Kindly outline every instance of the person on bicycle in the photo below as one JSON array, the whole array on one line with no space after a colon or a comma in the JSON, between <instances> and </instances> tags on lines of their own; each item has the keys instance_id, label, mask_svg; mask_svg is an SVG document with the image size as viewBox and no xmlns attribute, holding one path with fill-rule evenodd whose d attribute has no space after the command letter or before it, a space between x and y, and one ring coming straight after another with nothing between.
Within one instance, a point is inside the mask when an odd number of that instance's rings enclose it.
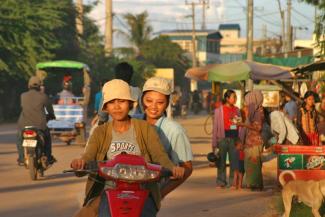
<instances>
[{"instance_id":1,"label":"person on bicycle","mask_svg":"<svg viewBox=\"0 0 325 217\"><path fill-rule=\"evenodd\" d=\"M17 148L18 152L18 165L23 166L24 164L24 151L22 145L22 137L21 133L22 129L26 126L33 126L42 131L44 135L45 145L45 152L49 164L53 164L56 160L52 155L52 145L50 132L47 126L47 119L55 119L54 111L52 105L49 100L47 95L41 91L40 87L42 83L40 79L36 76L32 76L29 80L28 85L29 90L21 94L21 106L22 110L19 117L18 122Z\"/></svg>"},{"instance_id":2,"label":"person on bicycle","mask_svg":"<svg viewBox=\"0 0 325 217\"><path fill-rule=\"evenodd\" d=\"M88 142L85 150L81 157L71 161L71 167L76 170L84 168L85 164L90 161L97 161L110 160L120 153L125 152L131 154L143 156L148 162L154 162L158 163L164 167L171 170L175 178L182 178L184 174L184 168L175 165L169 160L168 156L159 140L156 130L145 121L131 118L128 114L132 108L134 100L131 96L130 86L125 81L118 79L113 79L105 84L103 88L103 101L102 110L105 110L110 116L112 120L96 127ZM107 203L106 195L102 194L104 186L100 187L100 183L94 181L94 177L89 177L86 188L86 202L84 207L77 212L75 216L110 216L110 212ZM145 205L146 209L143 210L142 216L150 216L155 217L160 207L161 198L158 183L151 183L145 186L151 191ZM93 189L97 189L96 193Z\"/></svg>"},{"instance_id":3,"label":"person on bicycle","mask_svg":"<svg viewBox=\"0 0 325 217\"><path fill-rule=\"evenodd\" d=\"M166 111L170 102L171 86L168 80L160 77L152 77L146 81L143 88L142 103L145 114L145 120L156 128L160 139L169 157L175 164L185 168L185 174L183 178L175 180L170 179L164 180L161 184L161 195L164 197L173 190L183 183L192 173L192 163L193 157L191 145L183 127L175 121L172 120L166 117Z\"/></svg>"}]
</instances>

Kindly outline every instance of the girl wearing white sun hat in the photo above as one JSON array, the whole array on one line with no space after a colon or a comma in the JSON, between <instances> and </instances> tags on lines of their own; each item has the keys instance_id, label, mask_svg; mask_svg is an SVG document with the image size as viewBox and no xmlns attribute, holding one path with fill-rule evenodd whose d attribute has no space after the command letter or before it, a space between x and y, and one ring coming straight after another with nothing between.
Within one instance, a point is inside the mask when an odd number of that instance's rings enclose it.
<instances>
[{"instance_id":1,"label":"girl wearing white sun hat","mask_svg":"<svg viewBox=\"0 0 325 217\"><path fill-rule=\"evenodd\" d=\"M96 127L88 142L88 144L81 158L75 159L71 162L72 169L82 169L87 162L97 160L95 161L109 160L122 152L126 152L130 154L141 155L149 162L153 162L160 163L162 166L171 170L175 178L182 178L184 174L184 169L173 164L169 159L164 149L154 128L142 120L132 119L128 114L133 105L133 99L131 96L129 85L123 80L115 79L106 83L103 87L103 104L101 109L107 112L112 117L112 121L108 122ZM86 192L87 196L92 195L94 196L87 201L87 203L75 216L83 216L87 217L98 216L110 216L106 200L106 196L101 193L103 189L94 195L93 189L99 188L98 182L94 182L92 176L87 181ZM150 190L150 194L145 205L150 208L143 210L142 216L155 216L159 209L161 199L158 186L155 182L147 186ZM127 143L127 145L120 146L119 143Z\"/></svg>"}]
</instances>

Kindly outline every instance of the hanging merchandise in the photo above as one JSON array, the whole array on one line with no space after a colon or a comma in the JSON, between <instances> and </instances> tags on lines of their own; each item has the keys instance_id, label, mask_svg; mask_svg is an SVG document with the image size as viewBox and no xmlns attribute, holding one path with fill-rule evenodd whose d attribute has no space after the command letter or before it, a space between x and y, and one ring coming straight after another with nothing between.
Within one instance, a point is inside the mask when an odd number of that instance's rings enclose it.
<instances>
[{"instance_id":1,"label":"hanging merchandise","mask_svg":"<svg viewBox=\"0 0 325 217\"><path fill-rule=\"evenodd\" d=\"M306 82L302 83L302 84L300 88L300 95L303 96L304 96L307 91L308 91L308 87Z\"/></svg>"},{"instance_id":2,"label":"hanging merchandise","mask_svg":"<svg viewBox=\"0 0 325 217\"><path fill-rule=\"evenodd\" d=\"M293 85L292 83L292 88L294 92L299 93L299 84L297 80L294 80Z\"/></svg>"}]
</instances>

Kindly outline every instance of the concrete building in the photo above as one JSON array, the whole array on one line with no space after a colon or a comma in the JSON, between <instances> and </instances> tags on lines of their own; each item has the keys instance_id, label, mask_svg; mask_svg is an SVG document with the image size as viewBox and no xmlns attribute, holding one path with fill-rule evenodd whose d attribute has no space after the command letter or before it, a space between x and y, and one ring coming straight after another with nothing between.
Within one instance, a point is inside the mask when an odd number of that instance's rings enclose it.
<instances>
[{"instance_id":1,"label":"concrete building","mask_svg":"<svg viewBox=\"0 0 325 217\"><path fill-rule=\"evenodd\" d=\"M316 56L319 55L320 51L320 48L316 46L317 42L316 41L316 36L317 35L313 34L313 38L309 40L294 40L294 46L295 50L299 50L297 49L303 50L312 49L312 55ZM323 39L325 39L325 36L323 36Z\"/></svg>"},{"instance_id":2,"label":"concrete building","mask_svg":"<svg viewBox=\"0 0 325 217\"><path fill-rule=\"evenodd\" d=\"M238 24L220 24L219 27L219 31L222 35L224 40L225 39L236 39L240 38L240 25Z\"/></svg>"},{"instance_id":3,"label":"concrete building","mask_svg":"<svg viewBox=\"0 0 325 217\"><path fill-rule=\"evenodd\" d=\"M218 62L220 53L220 41L222 37L219 31L213 30L196 30L196 57L200 65L204 65L211 62ZM169 37L171 41L180 45L181 48L188 52L189 59L191 55L193 49L192 44L192 30L172 30L170 31L164 31L160 33L160 35Z\"/></svg>"},{"instance_id":4,"label":"concrete building","mask_svg":"<svg viewBox=\"0 0 325 217\"><path fill-rule=\"evenodd\" d=\"M239 24L219 24L219 31L222 35L220 50L220 58L221 62L225 63L230 62L241 60L246 52L246 47L247 39L241 37L241 30ZM270 53L276 53L280 51L281 47L281 41L278 39L272 39L266 38L268 39L253 40L253 50L254 54L259 55L264 55Z\"/></svg>"}]
</instances>

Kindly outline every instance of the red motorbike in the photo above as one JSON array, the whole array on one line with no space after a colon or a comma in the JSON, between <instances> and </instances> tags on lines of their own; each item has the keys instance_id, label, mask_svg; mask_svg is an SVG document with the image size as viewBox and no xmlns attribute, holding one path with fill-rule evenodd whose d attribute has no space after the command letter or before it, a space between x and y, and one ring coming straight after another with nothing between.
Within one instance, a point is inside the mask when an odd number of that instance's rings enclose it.
<instances>
[{"instance_id":1,"label":"red motorbike","mask_svg":"<svg viewBox=\"0 0 325 217\"><path fill-rule=\"evenodd\" d=\"M146 200L150 192L146 189L142 187L144 183L153 182L159 182L161 177L168 177L172 175L171 171L164 168L159 165L147 163L144 158L140 156L123 153L118 155L113 160L98 162L91 169L77 170L65 170L64 172L78 172L91 174L92 173L98 173L100 177L104 178L106 180L112 180L115 184L115 188L110 188L104 190L109 202L108 205L112 217L140 217Z\"/></svg>"}]
</instances>

